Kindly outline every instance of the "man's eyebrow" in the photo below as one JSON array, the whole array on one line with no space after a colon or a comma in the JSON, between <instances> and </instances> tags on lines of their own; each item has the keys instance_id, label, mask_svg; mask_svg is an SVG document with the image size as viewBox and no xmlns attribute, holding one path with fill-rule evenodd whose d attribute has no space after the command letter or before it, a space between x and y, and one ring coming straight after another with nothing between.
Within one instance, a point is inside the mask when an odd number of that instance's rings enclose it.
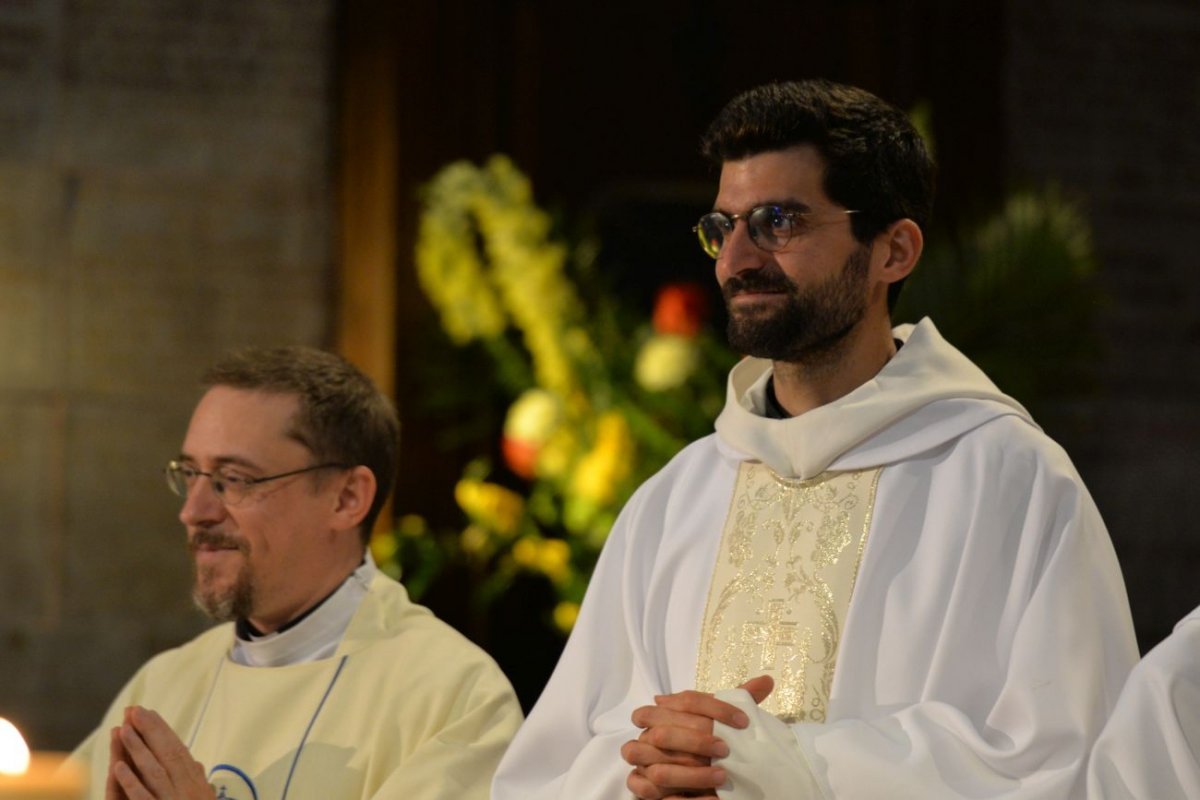
<instances>
[{"instance_id":1,"label":"man's eyebrow","mask_svg":"<svg viewBox=\"0 0 1200 800\"><path fill-rule=\"evenodd\" d=\"M814 209L810 205L800 200L793 198L769 199L757 202L747 208L740 211L731 212L714 204L713 211L728 214L734 213L743 214L748 213L751 209L764 206L774 206L791 211L797 211L805 213L810 213Z\"/></svg>"},{"instance_id":2,"label":"man's eyebrow","mask_svg":"<svg viewBox=\"0 0 1200 800\"><path fill-rule=\"evenodd\" d=\"M786 198L788 199L770 200L759 205L777 206L786 210L808 213L812 211L813 207L803 201L793 198Z\"/></svg>"},{"instance_id":3,"label":"man's eyebrow","mask_svg":"<svg viewBox=\"0 0 1200 800\"><path fill-rule=\"evenodd\" d=\"M261 470L261 466L246 458L234 455L228 456L220 456L213 459L214 468L218 468L226 466L237 466L254 470ZM185 453L180 453L176 459L177 461L194 465L199 463L196 458Z\"/></svg>"}]
</instances>

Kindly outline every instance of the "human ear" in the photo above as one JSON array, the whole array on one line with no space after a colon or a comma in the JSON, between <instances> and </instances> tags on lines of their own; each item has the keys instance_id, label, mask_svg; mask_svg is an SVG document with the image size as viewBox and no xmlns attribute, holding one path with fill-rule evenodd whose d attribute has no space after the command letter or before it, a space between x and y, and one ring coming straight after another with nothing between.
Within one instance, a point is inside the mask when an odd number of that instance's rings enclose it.
<instances>
[{"instance_id":1,"label":"human ear","mask_svg":"<svg viewBox=\"0 0 1200 800\"><path fill-rule=\"evenodd\" d=\"M880 235L885 249L886 257L880 268L880 279L887 284L894 283L908 276L916 266L923 249L923 234L919 226L910 219L904 218L889 225Z\"/></svg>"},{"instance_id":2,"label":"human ear","mask_svg":"<svg viewBox=\"0 0 1200 800\"><path fill-rule=\"evenodd\" d=\"M378 486L373 472L366 466L358 465L349 470L338 482L339 490L335 501L334 514L339 523L338 527L344 529L357 528L370 510Z\"/></svg>"}]
</instances>

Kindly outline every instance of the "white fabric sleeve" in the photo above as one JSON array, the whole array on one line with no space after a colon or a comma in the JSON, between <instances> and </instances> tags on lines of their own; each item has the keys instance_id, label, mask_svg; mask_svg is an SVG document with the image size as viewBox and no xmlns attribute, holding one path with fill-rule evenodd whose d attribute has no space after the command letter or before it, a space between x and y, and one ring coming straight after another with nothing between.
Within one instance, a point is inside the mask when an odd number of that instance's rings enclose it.
<instances>
[{"instance_id":1,"label":"white fabric sleeve","mask_svg":"<svg viewBox=\"0 0 1200 800\"><path fill-rule=\"evenodd\" d=\"M824 800L825 796L819 787L806 757L799 747L790 727L758 707L748 692L741 688L716 692L716 697L741 709L751 720L746 729L733 728L719 721L714 722L714 734L726 742L730 750L728 757L714 760L713 765L726 769L728 781L717 793L722 800Z\"/></svg>"},{"instance_id":2,"label":"white fabric sleeve","mask_svg":"<svg viewBox=\"0 0 1200 800\"><path fill-rule=\"evenodd\" d=\"M551 678L502 759L492 784L492 800L620 800L633 797L624 784L631 768L621 759L620 746L639 734L630 717L636 706L647 704L658 690L643 686L622 608L621 573L626 548L623 524L619 519L597 564L575 626Z\"/></svg>"},{"instance_id":3,"label":"white fabric sleeve","mask_svg":"<svg viewBox=\"0 0 1200 800\"><path fill-rule=\"evenodd\" d=\"M1188 800L1200 797L1200 608L1178 625L1174 633L1151 651L1133 671L1108 722L1093 751L1088 770L1088 798L1094 800Z\"/></svg>"}]
</instances>

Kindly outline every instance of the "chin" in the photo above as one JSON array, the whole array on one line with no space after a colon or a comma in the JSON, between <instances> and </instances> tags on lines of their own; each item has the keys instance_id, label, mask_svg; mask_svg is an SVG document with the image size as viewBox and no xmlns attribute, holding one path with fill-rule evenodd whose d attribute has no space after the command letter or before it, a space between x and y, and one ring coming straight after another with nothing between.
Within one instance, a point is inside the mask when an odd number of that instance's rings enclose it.
<instances>
[{"instance_id":1,"label":"chin","mask_svg":"<svg viewBox=\"0 0 1200 800\"><path fill-rule=\"evenodd\" d=\"M197 577L192 594L193 603L200 610L213 620L221 622L231 621L250 616L253 609L253 587L245 575L240 574L234 582L224 585L202 574Z\"/></svg>"}]
</instances>

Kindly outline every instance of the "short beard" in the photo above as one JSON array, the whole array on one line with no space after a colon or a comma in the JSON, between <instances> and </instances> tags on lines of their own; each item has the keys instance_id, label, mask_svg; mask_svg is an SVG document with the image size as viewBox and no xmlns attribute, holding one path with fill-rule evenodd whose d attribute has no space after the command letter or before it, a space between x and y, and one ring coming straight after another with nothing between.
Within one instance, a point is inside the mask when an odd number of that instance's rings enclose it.
<instances>
[{"instance_id":1,"label":"short beard","mask_svg":"<svg viewBox=\"0 0 1200 800\"><path fill-rule=\"evenodd\" d=\"M731 276L722 287L729 314L727 333L729 344L737 353L778 361L818 366L833 360L847 336L865 316L867 305L866 291L870 249L862 244L847 258L840 272L822 283L807 289L799 289L776 267L772 266ZM735 311L730 301L737 293L758 290L784 292L787 296L785 305L766 316Z\"/></svg>"},{"instance_id":2,"label":"short beard","mask_svg":"<svg viewBox=\"0 0 1200 800\"><path fill-rule=\"evenodd\" d=\"M249 617L254 606L254 585L248 559L240 569L232 585L222 590L213 588L210 584L214 577L212 568L195 565L195 573L192 600L196 607L215 621L224 622ZM248 557L248 548L245 543L220 534L202 532L195 533L189 544L189 550L194 552L201 544L214 545L220 547L233 546Z\"/></svg>"}]
</instances>

